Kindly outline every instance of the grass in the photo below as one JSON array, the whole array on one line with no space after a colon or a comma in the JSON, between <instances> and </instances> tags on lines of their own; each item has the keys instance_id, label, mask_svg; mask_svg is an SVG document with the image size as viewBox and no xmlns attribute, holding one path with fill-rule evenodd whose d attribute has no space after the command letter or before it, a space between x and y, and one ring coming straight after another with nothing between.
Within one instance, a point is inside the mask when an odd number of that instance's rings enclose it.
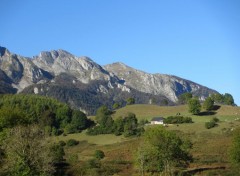
<instances>
[{"instance_id":1,"label":"grass","mask_svg":"<svg viewBox=\"0 0 240 176\"><path fill-rule=\"evenodd\" d=\"M90 136L86 134L86 131L84 131L81 133L69 134L65 136L61 135L61 136L54 137L53 140L57 142L61 140L64 141L66 141L70 139L74 139L80 141L85 141L90 144L101 145L108 145L118 143L120 143L125 141L129 139L127 139L122 136L116 136L113 134L106 134L102 135Z\"/></svg>"},{"instance_id":2,"label":"grass","mask_svg":"<svg viewBox=\"0 0 240 176\"><path fill-rule=\"evenodd\" d=\"M127 105L127 106L117 110L115 114L112 116L115 118L117 117L126 115L129 112L135 113L138 119L144 119L151 120L152 117L159 116L164 116L176 115L177 112L181 113L181 115L190 115L187 111L187 109L185 105L179 106L164 106L150 105L140 104L136 104L134 105Z\"/></svg>"},{"instance_id":3,"label":"grass","mask_svg":"<svg viewBox=\"0 0 240 176\"><path fill-rule=\"evenodd\" d=\"M137 104L133 105L129 105L119 109L113 114L113 118L116 118L120 116L124 116L129 112L135 113L138 119L144 119L151 120L152 117L161 116L166 117L175 115L179 113L184 116L188 116L192 118L194 122L206 122L210 119L214 117L218 118L222 121L232 121L238 118L240 118L240 108L238 107L229 106L225 105L220 106L217 110L213 111L209 114L203 112L202 115L192 115L192 114L188 112L188 108L187 105L171 106L162 106L143 104Z\"/></svg>"},{"instance_id":4,"label":"grass","mask_svg":"<svg viewBox=\"0 0 240 176\"><path fill-rule=\"evenodd\" d=\"M184 116L192 117L194 123L190 124L168 125L167 129L175 131L183 137L191 140L193 144L191 152L194 158L194 162L189 167L189 169L194 168L200 168L209 167L211 168L224 167L228 168L222 172L226 172L229 168L228 150L231 143L231 133L236 127L240 127L240 120L236 120L240 117L240 107L222 106L218 109L212 112L211 114L203 113L199 116L192 115L188 113L188 109L186 105L176 106L166 106L166 107L154 105L141 105L137 104L135 105L129 105L118 110L113 114L113 118L123 116L129 112L135 113L138 119L144 119L151 120L152 117L159 116L167 117L179 113ZM101 161L106 164L110 164L114 167L120 169L119 175L132 175L137 172L134 168L134 156L140 141L139 138L125 138L122 136L117 136L109 134L105 135L89 136L84 132L77 134L70 134L66 136L60 136L52 138L57 142L61 140L65 141L69 139L75 139L80 141L79 145L72 147L65 147L66 157L77 155L78 160L73 168L77 168L81 167L81 163L93 158L94 150L100 150L104 151L106 157ZM217 117L220 121L216 127L209 129L205 129L205 122L210 121L213 117ZM210 173L220 173L223 171L211 170Z\"/></svg>"}]
</instances>

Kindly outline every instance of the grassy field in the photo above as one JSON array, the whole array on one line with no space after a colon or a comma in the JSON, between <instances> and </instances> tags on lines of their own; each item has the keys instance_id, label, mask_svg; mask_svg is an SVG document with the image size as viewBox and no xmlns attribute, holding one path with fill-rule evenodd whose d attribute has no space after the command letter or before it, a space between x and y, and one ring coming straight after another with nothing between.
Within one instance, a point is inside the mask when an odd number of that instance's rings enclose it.
<instances>
[{"instance_id":1,"label":"grassy field","mask_svg":"<svg viewBox=\"0 0 240 176\"><path fill-rule=\"evenodd\" d=\"M53 140L57 142L63 140L61 141L66 141L70 139L74 139L80 141L85 141L90 144L101 145L108 145L118 143L119 143L129 140L121 136L116 136L112 134L108 134L92 136L87 135L85 131L84 131L80 133L70 134L69 134L65 136L61 135L61 136L54 137Z\"/></svg>"},{"instance_id":2,"label":"grassy field","mask_svg":"<svg viewBox=\"0 0 240 176\"><path fill-rule=\"evenodd\" d=\"M240 109L239 107L227 106L225 105L221 106L216 110L211 113L213 114L208 115L204 115L204 113L200 116L194 116L189 113L187 105L173 106L161 106L153 105L137 104L135 105L129 105L120 109L117 110L113 116L113 117L117 118L115 117L123 116L129 112L135 113L138 119L146 119L151 120L152 117L161 116L165 117L175 115L178 113L185 116L189 116L193 118L196 122L203 121L207 121L209 116L211 117L216 116L222 119L219 120L230 120L230 121L240 116Z\"/></svg>"},{"instance_id":3,"label":"grassy field","mask_svg":"<svg viewBox=\"0 0 240 176\"><path fill-rule=\"evenodd\" d=\"M194 123L188 124L168 125L167 129L175 131L179 135L192 141L193 145L191 152L193 156L194 160L190 165L188 169L203 168L213 169L214 170L204 171L197 174L198 175L225 175L222 173L228 173L228 168L230 168L228 153L229 147L231 143L231 136L232 132L235 128L240 127L240 107L224 106L219 107L211 113L203 113L199 116L194 116L189 113L186 105L165 107L153 105L131 105L123 108L119 109L114 113L113 118L123 116L129 112L135 113L138 119L146 119L151 120L152 117L159 116L167 117L179 113L184 116L192 117ZM78 170L82 167L82 163L87 161L92 158L95 150L103 150L106 156L102 161L102 164L110 168L114 168L119 170L117 175L138 175L134 166L134 156L141 138L124 138L123 136L107 135L88 136L85 132L77 134L70 134L66 136L60 136L53 139L57 142L61 140L66 141L69 139L75 139L80 141L79 145L72 147L65 147L66 157L67 161L71 161L71 157L77 155L77 160L72 165L72 170ZM210 121L213 117L217 117L220 121L217 126L211 129L205 129L205 122ZM223 170L214 169L214 168L227 168Z\"/></svg>"},{"instance_id":4,"label":"grassy field","mask_svg":"<svg viewBox=\"0 0 240 176\"><path fill-rule=\"evenodd\" d=\"M138 119L146 119L151 120L152 117L159 116L167 116L174 115L179 112L180 113L183 115L189 115L189 113L187 111L186 106L163 106L151 105L138 104L134 105L129 105L120 109L119 108L113 116L115 118L117 117L126 115L129 112L135 113Z\"/></svg>"}]
</instances>

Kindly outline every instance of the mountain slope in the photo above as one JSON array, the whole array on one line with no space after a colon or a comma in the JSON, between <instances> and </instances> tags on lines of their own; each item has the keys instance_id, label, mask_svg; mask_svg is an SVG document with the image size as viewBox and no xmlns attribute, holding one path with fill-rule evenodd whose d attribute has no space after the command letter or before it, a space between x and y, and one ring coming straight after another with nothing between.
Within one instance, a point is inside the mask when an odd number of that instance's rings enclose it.
<instances>
[{"instance_id":1,"label":"mountain slope","mask_svg":"<svg viewBox=\"0 0 240 176\"><path fill-rule=\"evenodd\" d=\"M212 93L216 93L217 92L213 90L198 84L191 81L180 78L175 76L163 74L151 74L138 70L137 70L126 65L118 62L119 63L115 63L104 66L104 67L107 71L111 72L122 80L125 84L127 86L137 89L137 90L145 93L149 93L155 95L163 95L167 97L170 101L177 102L178 98L177 97L181 94L185 92L190 92L194 94L192 95L198 96L202 99L203 99Z\"/></svg>"},{"instance_id":2,"label":"mountain slope","mask_svg":"<svg viewBox=\"0 0 240 176\"><path fill-rule=\"evenodd\" d=\"M36 94L53 97L69 104L73 107L78 108L90 114L94 113L99 106L105 104L111 107L113 103L118 102L124 103L128 97L134 97L137 103L147 103L166 104L173 105L177 100L178 95L185 92L190 92L202 98L206 97L212 93L216 93L216 91L210 89L190 81L174 76L158 74L151 74L140 71L120 63L111 64L104 67L100 66L88 57L77 57L63 50L57 50L41 52L39 55L32 58L25 57L11 53L5 47L0 47L0 93L27 93Z\"/></svg>"},{"instance_id":3,"label":"mountain slope","mask_svg":"<svg viewBox=\"0 0 240 176\"><path fill-rule=\"evenodd\" d=\"M66 51L62 50L60 50L54 51L56 50L49 52L41 52L39 56L34 57L33 62L36 66L54 74L56 76L62 73L68 73L73 75L79 80L84 83L88 83L92 80L107 80L109 81L114 78L110 76L109 73L104 70L101 66L91 60L90 58L86 57L78 57L74 56Z\"/></svg>"}]
</instances>

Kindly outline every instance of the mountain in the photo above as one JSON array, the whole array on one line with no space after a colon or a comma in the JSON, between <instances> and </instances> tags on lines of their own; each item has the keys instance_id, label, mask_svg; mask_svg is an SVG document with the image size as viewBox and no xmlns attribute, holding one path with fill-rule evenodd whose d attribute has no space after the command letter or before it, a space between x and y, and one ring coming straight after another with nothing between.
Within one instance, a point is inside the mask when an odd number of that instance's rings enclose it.
<instances>
[{"instance_id":1,"label":"mountain","mask_svg":"<svg viewBox=\"0 0 240 176\"><path fill-rule=\"evenodd\" d=\"M57 50L42 52L37 56L30 58L11 53L8 49L0 46L0 93L21 93L36 94L53 97L85 112L89 114L94 114L97 108L104 104L111 107L114 102L119 102L123 104L128 97L134 97L137 103L146 103L167 104L172 105L177 102L177 96L185 92L191 92L195 95L197 95L203 99L212 93L216 93L216 91L187 80L175 76L159 74L150 74L135 69L121 63L110 64L103 67L96 63L88 57L77 57L66 51L62 50Z\"/></svg>"},{"instance_id":2,"label":"mountain","mask_svg":"<svg viewBox=\"0 0 240 176\"><path fill-rule=\"evenodd\" d=\"M191 92L193 95L198 96L203 100L210 94L212 93L216 93L217 92L201 85L188 80L183 79L176 76L169 75L163 74L150 74L130 67L122 63L117 62L117 63L110 64L103 67L108 71L111 72L118 77L124 82L126 86L134 88L141 92L143 92L155 95L163 95L167 97L170 101L177 102L178 100L178 96L183 93L186 92Z\"/></svg>"}]
</instances>

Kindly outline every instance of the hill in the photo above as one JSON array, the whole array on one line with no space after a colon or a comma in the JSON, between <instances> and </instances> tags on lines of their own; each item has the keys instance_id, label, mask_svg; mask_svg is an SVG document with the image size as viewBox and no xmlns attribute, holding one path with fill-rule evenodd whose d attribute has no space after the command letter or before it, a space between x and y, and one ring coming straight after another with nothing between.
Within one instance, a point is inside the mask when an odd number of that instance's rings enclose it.
<instances>
[{"instance_id":1,"label":"hill","mask_svg":"<svg viewBox=\"0 0 240 176\"><path fill-rule=\"evenodd\" d=\"M129 112L135 113L138 119L150 119L155 116L163 116L165 117L181 113L181 115L192 117L194 123L188 124L169 125L166 129L174 131L183 138L189 139L193 143L193 147L190 152L193 156L194 160L186 170L186 172L190 172L199 175L207 175L211 174L220 175L231 174L230 163L228 156L228 151L231 144L232 131L236 128L240 126L240 108L238 107L222 105L211 112L215 112L209 114L203 113L199 116L192 115L188 113L188 109L186 105L176 106L161 106L144 104L134 104L136 105L131 105L118 109L112 117L116 118ZM102 163L105 166L109 166L109 168L118 168L118 175L137 175L137 171L134 165L134 158L141 139L142 138L125 138L122 136L104 135L92 136L90 138L84 133L80 134L70 134L66 136L59 136L56 140L61 140L65 141L72 138L80 141L80 145L73 148L66 148L66 157L68 161L70 159L67 157L77 153L79 157L78 162L73 166L72 171L77 174L79 174L76 168L82 168L85 166L78 164L86 162L91 159L95 150L103 150L106 156ZM220 120L217 126L211 129L205 128L205 122L209 121L216 116ZM146 126L147 129L152 126Z\"/></svg>"},{"instance_id":2,"label":"hill","mask_svg":"<svg viewBox=\"0 0 240 176\"><path fill-rule=\"evenodd\" d=\"M199 117L199 118L208 116L210 115L204 115L204 113L202 113L203 115L196 116L191 115L188 111L188 109L187 105L169 106L163 106L144 104L136 104L132 105L128 105L124 107L119 109L114 113L114 117L122 116L129 112L135 113L138 118L141 119L149 119L156 116L161 116L168 117L166 116L176 115L178 112L182 115L194 117ZM216 105L219 107L215 110L211 112L213 112L212 116L217 116L221 117L225 116L234 117L240 116L240 107L224 105Z\"/></svg>"}]
</instances>

